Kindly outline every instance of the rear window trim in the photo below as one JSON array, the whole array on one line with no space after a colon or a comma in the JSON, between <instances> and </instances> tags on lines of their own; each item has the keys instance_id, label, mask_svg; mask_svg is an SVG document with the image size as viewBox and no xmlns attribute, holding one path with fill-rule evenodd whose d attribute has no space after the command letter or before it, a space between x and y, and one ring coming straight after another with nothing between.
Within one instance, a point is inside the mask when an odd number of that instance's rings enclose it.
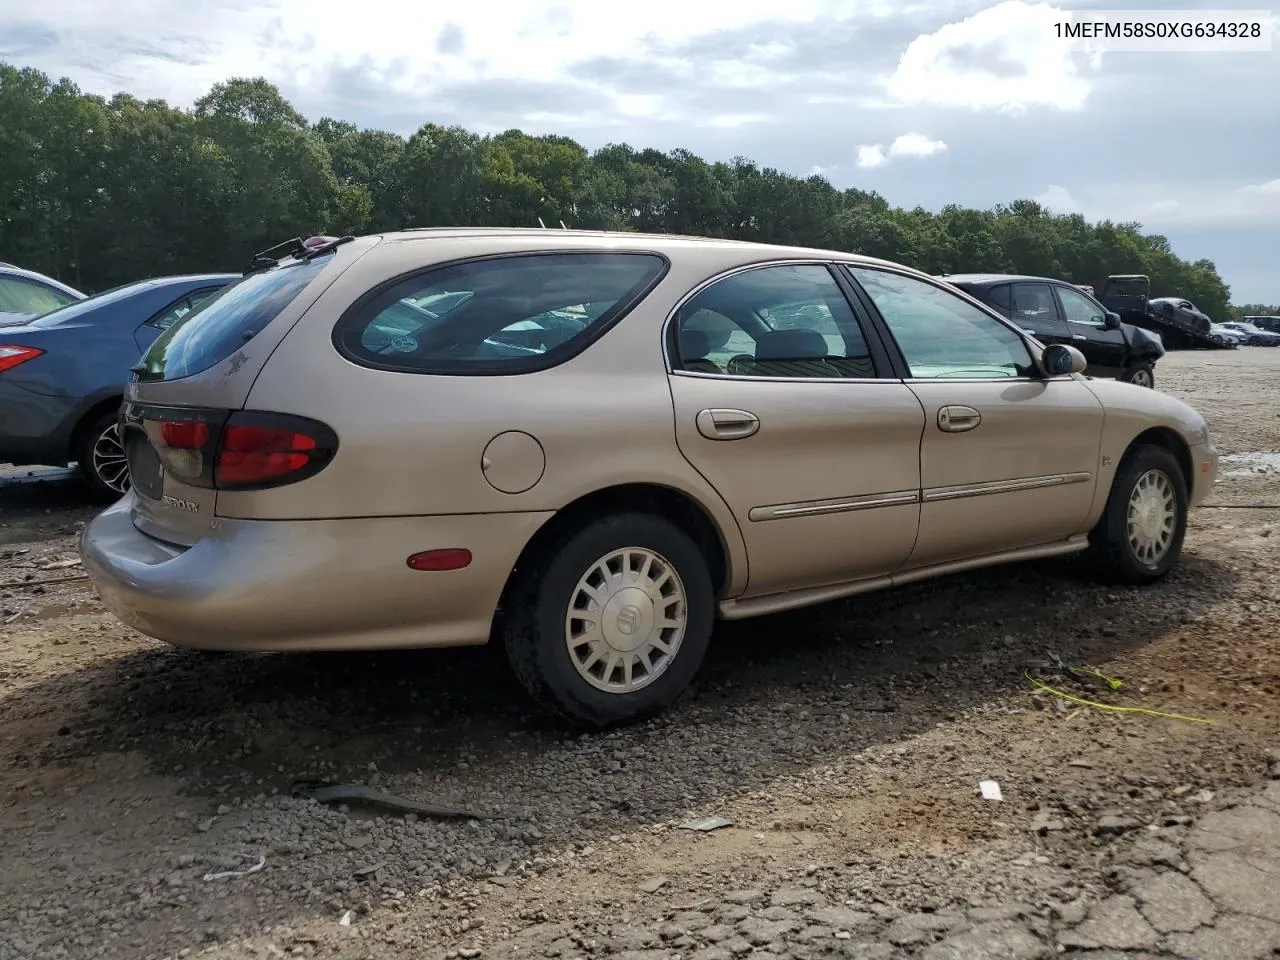
<instances>
[{"instance_id":1,"label":"rear window trim","mask_svg":"<svg viewBox=\"0 0 1280 960\"><path fill-rule=\"evenodd\" d=\"M566 363L580 355L623 320L661 284L671 271L671 259L662 252L647 248L601 249L597 247L567 247L535 250L510 251L494 254L464 256L408 270L379 283L367 291L344 310L332 329L331 342L340 356L357 366L387 372L432 376L515 376L541 372ZM563 345L573 348L558 352L560 348L530 358L441 364L419 363L407 364L360 355L349 349L344 340L344 333L363 322L366 326L374 317L361 317L369 306L390 289L409 280L457 266L502 260L565 255L637 255L655 258L662 264L651 280L613 310L613 315L605 322L592 324L586 330Z\"/></svg>"}]
</instances>

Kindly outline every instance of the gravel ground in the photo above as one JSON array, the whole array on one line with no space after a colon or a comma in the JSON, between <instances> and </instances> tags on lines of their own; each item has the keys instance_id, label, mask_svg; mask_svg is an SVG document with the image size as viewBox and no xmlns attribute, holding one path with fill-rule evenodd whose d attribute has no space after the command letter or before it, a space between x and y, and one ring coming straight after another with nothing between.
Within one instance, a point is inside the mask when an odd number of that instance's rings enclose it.
<instances>
[{"instance_id":1,"label":"gravel ground","mask_svg":"<svg viewBox=\"0 0 1280 960\"><path fill-rule=\"evenodd\" d=\"M1194 515L1183 564L1167 582L1145 591L1099 589L1070 564L1048 563L978 573L782 616L721 626L697 687L668 715L635 729L589 737L568 734L528 710L496 651L485 649L376 655L206 656L166 648L125 629L105 614L75 565L75 533L92 512L72 481L0 483L0 885L0 958L528 957L714 960L744 956L1023 960L1051 956L1251 960L1280 950L1280 784L1268 748L1280 747L1280 535L1279 350L1171 354L1158 365L1159 385L1204 411L1227 461L1211 506ZM480 818L445 820L323 804L290 795L294 780L320 778L471 809ZM1082 696L1211 720L1206 723L1085 708L1033 688L1027 674ZM1063 671L1055 657L1123 679L1119 691ZM694 817L726 818L720 830L686 829ZM997 780L1003 799L982 799L979 781Z\"/></svg>"}]
</instances>

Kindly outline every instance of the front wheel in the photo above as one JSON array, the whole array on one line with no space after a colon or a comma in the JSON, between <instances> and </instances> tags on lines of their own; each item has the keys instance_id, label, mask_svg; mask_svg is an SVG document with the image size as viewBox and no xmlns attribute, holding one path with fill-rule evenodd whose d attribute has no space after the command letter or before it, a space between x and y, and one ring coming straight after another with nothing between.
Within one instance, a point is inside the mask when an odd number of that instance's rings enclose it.
<instances>
[{"instance_id":1,"label":"front wheel","mask_svg":"<svg viewBox=\"0 0 1280 960\"><path fill-rule=\"evenodd\" d=\"M1144 361L1139 361L1129 366L1125 371L1121 379L1126 382L1142 387L1155 389L1154 365Z\"/></svg>"},{"instance_id":2,"label":"front wheel","mask_svg":"<svg viewBox=\"0 0 1280 960\"><path fill-rule=\"evenodd\" d=\"M1163 447L1143 445L1131 449L1121 461L1103 515L1090 535L1091 555L1096 572L1109 581L1133 585L1149 584L1162 578L1177 564L1186 531L1188 498L1185 478L1177 459Z\"/></svg>"},{"instance_id":3,"label":"front wheel","mask_svg":"<svg viewBox=\"0 0 1280 960\"><path fill-rule=\"evenodd\" d=\"M128 463L120 434L117 413L114 411L100 415L87 424L81 433L77 451L79 469L95 500L110 502L117 500L130 489L130 480Z\"/></svg>"},{"instance_id":4,"label":"front wheel","mask_svg":"<svg viewBox=\"0 0 1280 960\"><path fill-rule=\"evenodd\" d=\"M580 726L600 729L644 719L664 710L686 689L703 661L713 625L714 590L703 554L687 534L660 516L634 513L604 517L556 540L520 572L507 600L502 633L512 670L530 695L543 707Z\"/></svg>"}]
</instances>

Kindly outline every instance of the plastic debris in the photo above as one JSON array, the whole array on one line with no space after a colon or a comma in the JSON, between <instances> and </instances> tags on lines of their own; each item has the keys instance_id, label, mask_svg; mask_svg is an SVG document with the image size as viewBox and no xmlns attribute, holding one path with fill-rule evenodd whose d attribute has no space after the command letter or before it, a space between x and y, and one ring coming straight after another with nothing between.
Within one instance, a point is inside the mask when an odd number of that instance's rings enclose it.
<instances>
[{"instance_id":1,"label":"plastic debris","mask_svg":"<svg viewBox=\"0 0 1280 960\"><path fill-rule=\"evenodd\" d=\"M338 925L345 926L351 926L354 914L353 910L347 910L340 918L338 921Z\"/></svg>"},{"instance_id":2,"label":"plastic debris","mask_svg":"<svg viewBox=\"0 0 1280 960\"><path fill-rule=\"evenodd\" d=\"M999 801L1003 799L1001 788L998 782L994 780L984 780L979 782L980 795L985 799Z\"/></svg>"},{"instance_id":3,"label":"plastic debris","mask_svg":"<svg viewBox=\"0 0 1280 960\"><path fill-rule=\"evenodd\" d=\"M677 826L681 829L703 832L707 832L732 826L732 822L721 816L715 815L695 819L684 822Z\"/></svg>"},{"instance_id":4,"label":"plastic debris","mask_svg":"<svg viewBox=\"0 0 1280 960\"><path fill-rule=\"evenodd\" d=\"M313 780L298 780L291 785L292 796L307 798L326 804L343 803L364 805L398 813L445 819L496 819L491 816L467 809L431 803L423 803L381 792L367 786L335 784Z\"/></svg>"},{"instance_id":5,"label":"plastic debris","mask_svg":"<svg viewBox=\"0 0 1280 960\"><path fill-rule=\"evenodd\" d=\"M203 878L204 881L213 881L222 879L246 876L252 874L262 871L265 868L266 860L265 856L259 856L258 861L245 869L237 870L230 870L206 873Z\"/></svg>"}]
</instances>

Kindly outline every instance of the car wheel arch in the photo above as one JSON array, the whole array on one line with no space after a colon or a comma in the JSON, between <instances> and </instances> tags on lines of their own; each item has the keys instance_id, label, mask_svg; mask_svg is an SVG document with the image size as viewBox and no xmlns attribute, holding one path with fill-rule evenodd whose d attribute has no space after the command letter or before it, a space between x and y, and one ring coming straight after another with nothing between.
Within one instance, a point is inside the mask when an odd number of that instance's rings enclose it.
<instances>
[{"instance_id":1,"label":"car wheel arch","mask_svg":"<svg viewBox=\"0 0 1280 960\"><path fill-rule=\"evenodd\" d=\"M67 450L68 462L75 459L85 431L91 423L113 408L118 409L123 401L123 395L113 395L91 402L77 413L73 426L68 436Z\"/></svg>"},{"instance_id":2,"label":"car wheel arch","mask_svg":"<svg viewBox=\"0 0 1280 960\"><path fill-rule=\"evenodd\" d=\"M536 559L539 554L590 520L607 513L650 513L678 523L694 540L706 560L709 574L718 596L723 593L733 580L732 553L723 533L706 507L690 494L670 486L652 483L629 483L601 488L579 497L558 510L529 540L521 551L505 584L499 604L499 614L521 570Z\"/></svg>"},{"instance_id":3,"label":"car wheel arch","mask_svg":"<svg viewBox=\"0 0 1280 960\"><path fill-rule=\"evenodd\" d=\"M1124 456L1128 457L1135 449L1147 445L1161 447L1172 454L1180 467L1189 498L1193 495L1194 480L1192 459L1189 445L1176 431L1168 427L1156 426L1145 430L1132 439L1126 448Z\"/></svg>"}]
</instances>

